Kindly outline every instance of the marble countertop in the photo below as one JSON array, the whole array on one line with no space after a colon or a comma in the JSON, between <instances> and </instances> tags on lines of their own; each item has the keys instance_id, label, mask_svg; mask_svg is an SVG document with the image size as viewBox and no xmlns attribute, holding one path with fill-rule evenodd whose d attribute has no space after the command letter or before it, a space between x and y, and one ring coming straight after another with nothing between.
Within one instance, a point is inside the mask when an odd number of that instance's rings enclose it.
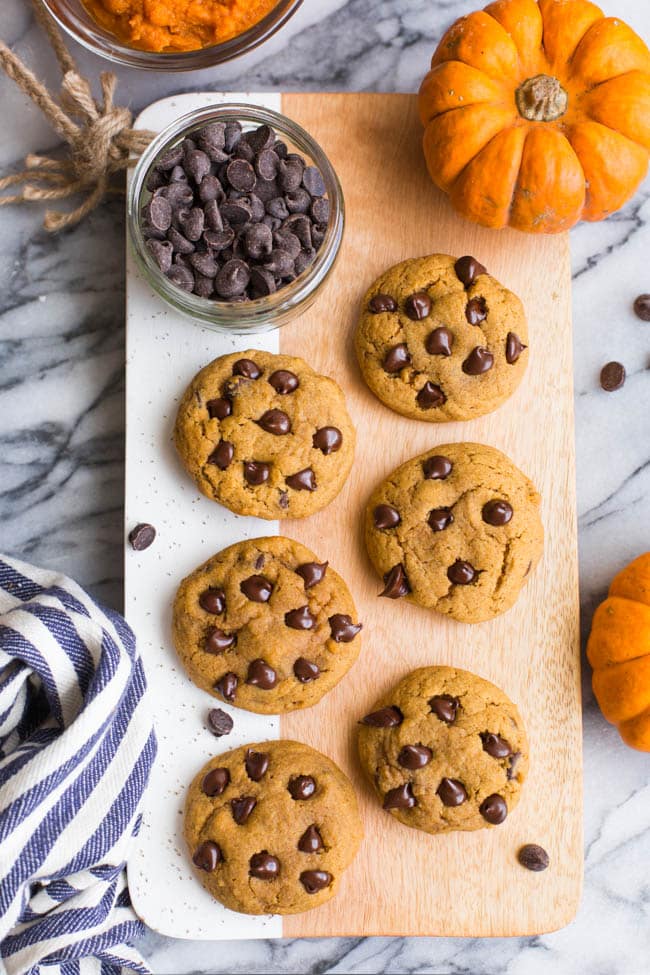
<instances>
[{"instance_id":1,"label":"marble countertop","mask_svg":"<svg viewBox=\"0 0 650 975\"><path fill-rule=\"evenodd\" d=\"M40 212L30 208L2 210L0 265L0 546L16 556L68 572L110 605L121 606L123 526L124 217L122 201L110 201L72 232L51 238L40 229ZM565 975L640 975L647 972L650 952L650 759L625 748L597 711L586 672L584 686L585 887L577 920L561 931L540 937L512 939L333 939L215 944L174 941L149 932L141 947L151 967L160 974L229 972L428 973L534 975L551 967ZM650 291L650 180L632 202L603 224L579 226L571 235L574 284L575 387L581 595L584 629L615 570L650 545L650 326L634 317L630 306L637 293ZM164 76L119 69L118 101L138 110L156 98L186 90L416 90L436 41L453 18L476 7L476 0L308 0L281 33L257 52L228 66L191 75ZM4 139L0 142L0 170L19 166L25 152L53 148L57 140L28 101L1 77ZM0 34L52 85L57 83L56 66L25 0L2 0ZM647 38L650 32L649 0L613 0L605 5ZM623 390L606 395L597 384L600 367L611 358L623 361L629 375ZM76 48L83 70L95 75L107 65Z\"/></svg>"}]
</instances>

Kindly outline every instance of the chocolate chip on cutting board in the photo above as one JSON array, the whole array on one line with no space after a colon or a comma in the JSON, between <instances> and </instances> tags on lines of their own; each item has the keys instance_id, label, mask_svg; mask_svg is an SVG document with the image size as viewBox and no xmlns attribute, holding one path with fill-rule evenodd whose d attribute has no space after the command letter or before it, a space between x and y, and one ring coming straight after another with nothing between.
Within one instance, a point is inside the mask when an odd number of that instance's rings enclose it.
<instances>
[{"instance_id":1,"label":"chocolate chip on cutting board","mask_svg":"<svg viewBox=\"0 0 650 975\"><path fill-rule=\"evenodd\" d=\"M548 854L543 848L537 844L525 844L518 851L517 856L519 863L528 870L536 872L540 872L548 868L550 861Z\"/></svg>"},{"instance_id":2,"label":"chocolate chip on cutting board","mask_svg":"<svg viewBox=\"0 0 650 975\"><path fill-rule=\"evenodd\" d=\"M152 195L141 211L141 226L148 250L161 272L182 291L218 301L237 302L268 296L290 283L313 264L326 233L331 209L321 171L297 154L290 153L267 124L245 133L239 121L211 122L158 157L147 176L146 187Z\"/></svg>"}]
</instances>

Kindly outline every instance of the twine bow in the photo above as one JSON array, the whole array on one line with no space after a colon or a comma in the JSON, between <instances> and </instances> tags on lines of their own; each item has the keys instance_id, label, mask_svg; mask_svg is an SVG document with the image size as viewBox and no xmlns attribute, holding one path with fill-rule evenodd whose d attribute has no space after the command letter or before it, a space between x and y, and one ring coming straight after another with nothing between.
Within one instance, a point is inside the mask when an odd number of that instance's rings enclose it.
<instances>
[{"instance_id":1,"label":"twine bow","mask_svg":"<svg viewBox=\"0 0 650 975\"><path fill-rule=\"evenodd\" d=\"M89 81L82 77L59 32L40 0L32 0L37 19L45 29L64 76L58 103L46 88L5 43L0 40L0 67L37 105L55 130L68 145L68 158L60 159L34 154L26 156L24 171L0 178L0 193L12 187L20 187L19 192L0 195L0 206L34 201L38 202L67 199L78 194L86 194L81 204L71 211L46 210L43 226L47 231L54 232L76 225L99 204L107 193L121 191L112 184L112 176L128 167L130 156L141 154L153 137L153 132L134 130L132 113L127 108L115 106L113 99L117 80L114 74L106 72L100 75L102 101L94 99Z\"/></svg>"}]
</instances>

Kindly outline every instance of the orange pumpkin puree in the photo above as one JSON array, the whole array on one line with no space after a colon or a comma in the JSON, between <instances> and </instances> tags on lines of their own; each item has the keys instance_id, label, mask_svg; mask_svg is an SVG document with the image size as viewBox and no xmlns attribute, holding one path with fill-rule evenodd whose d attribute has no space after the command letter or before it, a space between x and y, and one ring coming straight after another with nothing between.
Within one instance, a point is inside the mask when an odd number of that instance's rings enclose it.
<instances>
[{"instance_id":1,"label":"orange pumpkin puree","mask_svg":"<svg viewBox=\"0 0 650 975\"><path fill-rule=\"evenodd\" d=\"M194 50L220 43L239 35L257 23L273 9L278 0L82 0L97 23L117 36L119 40L128 46L154 52Z\"/></svg>"}]
</instances>

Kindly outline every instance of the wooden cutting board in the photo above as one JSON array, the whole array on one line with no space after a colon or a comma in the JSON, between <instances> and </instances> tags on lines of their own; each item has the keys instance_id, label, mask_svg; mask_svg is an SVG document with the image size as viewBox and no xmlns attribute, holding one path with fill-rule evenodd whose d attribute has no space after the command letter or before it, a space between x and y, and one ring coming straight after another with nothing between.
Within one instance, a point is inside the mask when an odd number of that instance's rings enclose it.
<instances>
[{"instance_id":1,"label":"wooden cutting board","mask_svg":"<svg viewBox=\"0 0 650 975\"><path fill-rule=\"evenodd\" d=\"M155 929L179 937L233 937L359 935L503 936L542 933L568 924L577 910L582 880L581 720L570 275L568 237L531 237L512 231L486 231L459 219L428 178L422 157L415 96L380 94L283 94L281 110L313 134L337 169L346 201L346 228L339 262L315 304L303 317L272 335L232 340L193 328L160 305L129 266L126 524L149 519L161 529L157 555L127 553L126 594L128 619L138 628L146 666L157 701L157 727L161 749L151 805L130 875L136 908ZM177 667L170 644L167 607L183 574L236 538L273 532L272 525L234 517L195 492L167 448L176 399L197 368L213 357L248 345L298 355L342 384L358 435L356 461L345 489L328 509L306 520L281 522L276 528L327 558L346 577L364 624L362 655L346 678L314 708L270 720L235 710L235 733L220 743L193 731L196 709L210 704ZM233 915L213 903L191 875L178 828L185 787L210 753L277 734L307 742L337 760L358 789L366 835L358 857L345 874L337 898L309 913L267 922ZM480 441L505 451L541 490L546 539L545 556L514 608L496 621L469 626L405 603L376 598L381 585L364 552L361 515L370 492L390 471L409 458L446 441ZM361 298L374 277L396 261L435 252L475 255L495 277L522 297L530 323L530 364L519 391L493 415L466 423L431 424L399 417L373 397L361 379L352 345ZM356 724L378 697L411 669L428 664L448 664L471 670L501 686L519 705L531 742L531 770L518 807L499 828L434 837L404 827L383 811L361 773L355 753ZM145 113L140 124L155 128L210 99L204 94L160 102ZM552 857L549 870L530 874L516 863L517 848L526 842L542 843ZM165 892L173 882L177 893L172 906Z\"/></svg>"}]
</instances>

